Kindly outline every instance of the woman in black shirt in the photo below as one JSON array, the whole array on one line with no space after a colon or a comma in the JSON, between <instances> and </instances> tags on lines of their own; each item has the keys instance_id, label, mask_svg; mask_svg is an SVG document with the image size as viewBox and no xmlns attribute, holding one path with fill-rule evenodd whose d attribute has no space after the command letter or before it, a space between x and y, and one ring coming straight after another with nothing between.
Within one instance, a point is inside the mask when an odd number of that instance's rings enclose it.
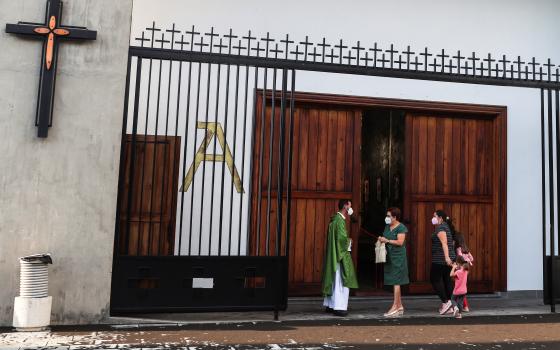
<instances>
[{"instance_id":1,"label":"woman in black shirt","mask_svg":"<svg viewBox=\"0 0 560 350\"><path fill-rule=\"evenodd\" d=\"M431 222L435 226L435 230L431 237L432 245L431 251L432 259L430 278L433 287L442 303L439 311L440 315L447 313L451 308L451 298L454 285L451 279L450 274L452 263L456 258L453 246L453 237L454 229L451 220L443 210L435 211Z\"/></svg>"}]
</instances>

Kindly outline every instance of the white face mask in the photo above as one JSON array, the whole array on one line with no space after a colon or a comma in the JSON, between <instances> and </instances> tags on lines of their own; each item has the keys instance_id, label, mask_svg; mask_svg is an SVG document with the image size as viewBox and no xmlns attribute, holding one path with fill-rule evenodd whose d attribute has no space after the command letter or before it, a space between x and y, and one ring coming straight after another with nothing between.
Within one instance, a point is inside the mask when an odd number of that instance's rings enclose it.
<instances>
[{"instance_id":1,"label":"white face mask","mask_svg":"<svg viewBox=\"0 0 560 350\"><path fill-rule=\"evenodd\" d=\"M436 217L432 217L432 220L431 221L433 225L438 225L439 223L439 221Z\"/></svg>"},{"instance_id":2,"label":"white face mask","mask_svg":"<svg viewBox=\"0 0 560 350\"><path fill-rule=\"evenodd\" d=\"M347 212L350 217L353 213L353 210L351 207L347 209Z\"/></svg>"},{"instance_id":3,"label":"white face mask","mask_svg":"<svg viewBox=\"0 0 560 350\"><path fill-rule=\"evenodd\" d=\"M385 217L385 223L386 225L390 225L392 222L391 218L389 217Z\"/></svg>"}]
</instances>

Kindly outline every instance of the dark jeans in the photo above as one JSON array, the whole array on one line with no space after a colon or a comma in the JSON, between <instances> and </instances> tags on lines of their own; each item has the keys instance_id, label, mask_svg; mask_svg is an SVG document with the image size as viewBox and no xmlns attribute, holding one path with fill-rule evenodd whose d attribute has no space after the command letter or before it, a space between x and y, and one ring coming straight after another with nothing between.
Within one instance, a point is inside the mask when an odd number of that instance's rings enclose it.
<instances>
[{"instance_id":1,"label":"dark jeans","mask_svg":"<svg viewBox=\"0 0 560 350\"><path fill-rule=\"evenodd\" d=\"M433 264L431 266L430 278L433 288L443 304L447 302L451 299L454 284L450 277L451 267L447 265Z\"/></svg>"},{"instance_id":2,"label":"dark jeans","mask_svg":"<svg viewBox=\"0 0 560 350\"><path fill-rule=\"evenodd\" d=\"M464 303L466 296L466 294L458 295L453 294L451 300L453 306L458 308L461 313L464 311Z\"/></svg>"}]
</instances>

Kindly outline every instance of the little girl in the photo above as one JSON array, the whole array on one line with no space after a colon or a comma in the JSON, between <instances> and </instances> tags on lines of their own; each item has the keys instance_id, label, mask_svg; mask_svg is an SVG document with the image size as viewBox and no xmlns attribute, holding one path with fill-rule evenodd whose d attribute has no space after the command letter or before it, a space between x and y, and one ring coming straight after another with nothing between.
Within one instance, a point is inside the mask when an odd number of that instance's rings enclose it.
<instances>
[{"instance_id":1,"label":"little girl","mask_svg":"<svg viewBox=\"0 0 560 350\"><path fill-rule=\"evenodd\" d=\"M460 256L472 267L474 259L469 250L466 244L465 239L463 234L457 231L454 236L454 247L456 251L456 256ZM465 312L470 312L468 302L465 295L464 301L463 308Z\"/></svg>"},{"instance_id":2,"label":"little girl","mask_svg":"<svg viewBox=\"0 0 560 350\"><path fill-rule=\"evenodd\" d=\"M457 256L456 261L453 265L451 270L450 275L455 281L455 284L451 301L453 306L453 315L457 318L462 318L462 313L464 310L463 304L467 293L467 281L469 269L469 263L461 256Z\"/></svg>"}]
</instances>

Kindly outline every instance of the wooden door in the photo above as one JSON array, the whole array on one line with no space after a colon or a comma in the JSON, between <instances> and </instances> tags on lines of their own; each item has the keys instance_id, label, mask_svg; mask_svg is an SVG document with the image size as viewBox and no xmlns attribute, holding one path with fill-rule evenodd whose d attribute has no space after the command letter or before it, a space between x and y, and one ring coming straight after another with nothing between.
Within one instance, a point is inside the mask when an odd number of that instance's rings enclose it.
<instances>
[{"instance_id":1,"label":"wooden door","mask_svg":"<svg viewBox=\"0 0 560 350\"><path fill-rule=\"evenodd\" d=\"M135 135L135 153L132 147L132 135L127 135L124 152L124 175L122 179L119 210L120 214L120 232L119 253L127 255L173 255L174 251L176 206L177 199L180 149L181 142L180 137L151 136ZM133 152L135 157L133 173L131 178L131 171ZM132 200L130 210L128 205L129 195L132 189ZM128 209L130 213L130 223L127 225ZM129 183L133 180L133 186Z\"/></svg>"},{"instance_id":2,"label":"wooden door","mask_svg":"<svg viewBox=\"0 0 560 350\"><path fill-rule=\"evenodd\" d=\"M432 292L429 276L431 260L431 235L434 229L430 221L435 210L442 209L453 219L457 230L463 233L475 259L475 263L469 273L469 292L491 292L504 289L505 263L506 246L505 241L505 222L502 218L505 204L503 200L505 157L503 146L503 120L497 117L478 117L474 115L436 115L432 113L415 114L409 113L406 117L406 170L404 216L410 223L408 240L410 275L411 279L410 292L417 293Z\"/></svg>"},{"instance_id":3,"label":"wooden door","mask_svg":"<svg viewBox=\"0 0 560 350\"><path fill-rule=\"evenodd\" d=\"M289 295L320 295L323 262L326 244L327 229L330 217L336 213L339 199L352 199L354 210L358 211L359 201L361 126L361 111L349 107L343 108L326 104L296 103L293 118L293 134L292 155L293 166L291 183L292 193L290 230L289 265ZM261 224L258 230L256 215L259 206L266 209L268 194L268 172L264 166L261 186L262 190L260 201L257 192L258 188L261 141L256 137L253 158L253 180L252 227L251 246L255 247L258 235L259 239L259 255L266 254L265 209L261 209ZM266 112L264 146L269 144L271 112L270 103L267 103ZM350 233L357 244L358 224L348 222ZM275 213L277 206L277 200L273 195L270 212ZM275 234L271 234L272 243L268 245L270 255L275 245ZM260 121L257 119L256 135L260 134L261 128ZM277 215L272 215L271 226L275 227ZM266 152L264 156L265 165L270 159ZM356 261L357 249L353 249L353 256ZM277 108L276 119L280 115ZM277 159L273 159L273 163L277 164ZM259 106L258 113L262 111ZM275 130L279 129L276 124ZM251 251L255 253L254 247Z\"/></svg>"}]
</instances>

